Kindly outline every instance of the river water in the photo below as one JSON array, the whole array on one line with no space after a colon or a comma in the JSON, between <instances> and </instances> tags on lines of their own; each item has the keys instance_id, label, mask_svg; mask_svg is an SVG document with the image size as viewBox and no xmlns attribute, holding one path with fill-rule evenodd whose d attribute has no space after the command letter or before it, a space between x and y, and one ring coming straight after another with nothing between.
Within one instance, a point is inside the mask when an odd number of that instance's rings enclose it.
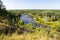
<instances>
[{"instance_id":1,"label":"river water","mask_svg":"<svg viewBox=\"0 0 60 40\"><path fill-rule=\"evenodd\" d=\"M25 24L30 23L34 24L34 20L33 17L26 14L22 14L20 17L20 21L21 19L24 23Z\"/></svg>"}]
</instances>

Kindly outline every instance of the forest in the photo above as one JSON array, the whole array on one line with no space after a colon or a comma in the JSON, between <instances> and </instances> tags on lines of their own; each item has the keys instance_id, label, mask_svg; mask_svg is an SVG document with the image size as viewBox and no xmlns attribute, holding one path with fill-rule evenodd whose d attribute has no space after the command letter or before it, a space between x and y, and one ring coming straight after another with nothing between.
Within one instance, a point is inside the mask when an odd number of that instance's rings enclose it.
<instances>
[{"instance_id":1,"label":"forest","mask_svg":"<svg viewBox=\"0 0 60 40\"><path fill-rule=\"evenodd\" d=\"M60 40L60 10L5 10L5 9L0 9L0 40ZM22 14L26 14L26 16L24 18L29 17L29 16L33 18L34 24L32 24L31 22L29 22L25 24L24 21L20 19L20 18ZM28 15L28 16L27 15ZM30 20L30 19L29 20Z\"/></svg>"}]
</instances>

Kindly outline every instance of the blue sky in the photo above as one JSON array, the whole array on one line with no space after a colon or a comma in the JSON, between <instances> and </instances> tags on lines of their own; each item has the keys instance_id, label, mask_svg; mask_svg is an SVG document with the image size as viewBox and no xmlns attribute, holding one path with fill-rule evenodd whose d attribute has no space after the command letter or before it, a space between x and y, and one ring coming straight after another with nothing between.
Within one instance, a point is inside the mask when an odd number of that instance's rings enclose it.
<instances>
[{"instance_id":1,"label":"blue sky","mask_svg":"<svg viewBox=\"0 0 60 40\"><path fill-rule=\"evenodd\" d=\"M60 9L60 0L2 0L4 5L5 5L7 9Z\"/></svg>"}]
</instances>

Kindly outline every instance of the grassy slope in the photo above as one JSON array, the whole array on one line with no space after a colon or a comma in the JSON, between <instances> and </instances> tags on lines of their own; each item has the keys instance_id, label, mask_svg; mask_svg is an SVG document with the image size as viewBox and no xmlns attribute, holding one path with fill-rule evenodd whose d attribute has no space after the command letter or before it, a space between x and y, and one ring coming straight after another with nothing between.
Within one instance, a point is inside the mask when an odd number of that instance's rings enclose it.
<instances>
[{"instance_id":1,"label":"grassy slope","mask_svg":"<svg viewBox=\"0 0 60 40\"><path fill-rule=\"evenodd\" d=\"M60 40L60 32L58 32L54 29L53 28L49 29L46 29L37 27L36 30L35 28L33 33L31 33L27 32L27 31L19 35L18 36L17 31L11 35L10 34L6 35L2 34L1 36L0 34L0 40ZM40 23L41 25L41 23L45 25L47 25L54 26L54 27L60 24L59 22L60 22L60 21L52 22L50 22L42 23L44 22L44 18L41 18L37 16L37 17L35 15L34 19L37 19L38 17L38 20L35 20L35 22ZM4 22L6 22L7 21L3 20L2 21L3 23L0 22L0 27L3 26L10 26ZM1 17L0 17L1 19L3 18ZM39 19L39 18L40 18L41 19Z\"/></svg>"}]
</instances>

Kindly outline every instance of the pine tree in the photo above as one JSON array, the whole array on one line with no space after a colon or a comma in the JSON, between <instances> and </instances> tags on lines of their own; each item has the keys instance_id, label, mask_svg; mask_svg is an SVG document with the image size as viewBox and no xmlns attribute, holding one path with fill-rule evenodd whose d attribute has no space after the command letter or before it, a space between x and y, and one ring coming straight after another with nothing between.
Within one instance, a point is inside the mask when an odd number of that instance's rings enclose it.
<instances>
[{"instance_id":1,"label":"pine tree","mask_svg":"<svg viewBox=\"0 0 60 40\"><path fill-rule=\"evenodd\" d=\"M5 6L4 6L2 1L0 0L0 10L3 9L5 9Z\"/></svg>"},{"instance_id":2,"label":"pine tree","mask_svg":"<svg viewBox=\"0 0 60 40\"><path fill-rule=\"evenodd\" d=\"M7 18L8 13L4 5L3 6L3 2L0 0L0 16L5 17L3 18Z\"/></svg>"}]
</instances>

